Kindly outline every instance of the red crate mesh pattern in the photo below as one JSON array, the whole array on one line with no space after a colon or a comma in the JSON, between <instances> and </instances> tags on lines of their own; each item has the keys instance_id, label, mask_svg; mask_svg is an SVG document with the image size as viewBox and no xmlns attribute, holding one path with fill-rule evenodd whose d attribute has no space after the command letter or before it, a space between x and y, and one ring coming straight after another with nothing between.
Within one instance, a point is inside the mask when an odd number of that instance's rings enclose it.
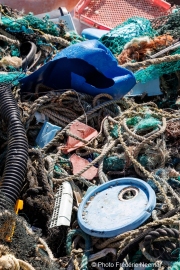
<instances>
[{"instance_id":1,"label":"red crate mesh pattern","mask_svg":"<svg viewBox=\"0 0 180 270\"><path fill-rule=\"evenodd\" d=\"M83 22L99 28L109 28L109 29L113 28L124 21L133 16L138 16L143 17L149 19L153 19L160 16L169 14L163 8L153 5L150 0L96 0L86 1L84 0L84 6L83 10L80 9L78 4L75 9L75 17L80 19ZM83 0L79 2L83 4Z\"/></svg>"}]
</instances>

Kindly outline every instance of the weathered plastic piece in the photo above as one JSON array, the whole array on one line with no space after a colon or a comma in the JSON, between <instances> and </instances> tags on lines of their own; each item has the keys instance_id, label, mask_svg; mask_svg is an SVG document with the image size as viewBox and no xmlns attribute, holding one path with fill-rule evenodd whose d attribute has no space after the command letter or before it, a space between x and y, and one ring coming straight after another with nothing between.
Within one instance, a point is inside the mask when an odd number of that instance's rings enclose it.
<instances>
[{"instance_id":1,"label":"weathered plastic piece","mask_svg":"<svg viewBox=\"0 0 180 270\"><path fill-rule=\"evenodd\" d=\"M36 111L35 113L36 123L36 124L41 123L45 123L46 121L46 116L42 113L40 113Z\"/></svg>"},{"instance_id":2,"label":"weathered plastic piece","mask_svg":"<svg viewBox=\"0 0 180 270\"><path fill-rule=\"evenodd\" d=\"M98 131L93 128L89 126L78 121L77 121L73 124L72 124L69 130L70 132L71 133L77 136L82 139L86 140L87 141L91 140L93 138L98 135ZM70 136L69 136L67 140L67 142L64 150L62 151L67 154L67 153L71 152L76 149L84 145L84 143Z\"/></svg>"},{"instance_id":3,"label":"weathered plastic piece","mask_svg":"<svg viewBox=\"0 0 180 270\"><path fill-rule=\"evenodd\" d=\"M21 90L23 92L31 92L35 88L37 84L41 83L56 90L61 89L74 89L79 92L83 92L88 94L95 95L102 93L106 93L112 95L113 97L120 98L130 91L136 83L135 78L132 72L119 66L118 65L117 61L111 52L100 42L96 40L89 40L70 46L59 53L49 62L27 77L21 80L22 85Z\"/></svg>"},{"instance_id":4,"label":"weathered plastic piece","mask_svg":"<svg viewBox=\"0 0 180 270\"><path fill-rule=\"evenodd\" d=\"M58 131L62 129L61 127L54 125L48 122L45 122L42 127L36 139L36 142L38 146L42 148L46 145L53 139L57 132Z\"/></svg>"},{"instance_id":5,"label":"weathered plastic piece","mask_svg":"<svg viewBox=\"0 0 180 270\"><path fill-rule=\"evenodd\" d=\"M73 173L74 175L78 173L88 165L89 165L89 161L80 157L75 154L73 154L70 158L71 164L72 162L73 169ZM98 169L95 167L93 166L91 167L86 171L82 174L83 177L89 180L93 180L93 178L97 176Z\"/></svg>"},{"instance_id":6,"label":"weathered plastic piece","mask_svg":"<svg viewBox=\"0 0 180 270\"><path fill-rule=\"evenodd\" d=\"M59 23L62 23L63 22L65 26L65 30L66 32L73 31L77 33L73 20L71 16L70 11L69 13L65 7L61 7L59 8L60 12L60 17L58 19Z\"/></svg>"},{"instance_id":7,"label":"weathered plastic piece","mask_svg":"<svg viewBox=\"0 0 180 270\"><path fill-rule=\"evenodd\" d=\"M88 234L97 237L105 237L103 238L113 237L125 232L132 230L140 226L143 222L149 218L156 204L156 197L154 192L150 185L139 179L133 178L120 178L103 184L90 192L88 195L84 197L78 211L78 222L82 230ZM128 198L128 192L132 194L132 198Z\"/></svg>"},{"instance_id":8,"label":"weathered plastic piece","mask_svg":"<svg viewBox=\"0 0 180 270\"><path fill-rule=\"evenodd\" d=\"M100 39L101 37L109 32L108 30L104 30L93 28L86 28L88 29L84 29L81 34L82 36L89 40L96 39Z\"/></svg>"},{"instance_id":9,"label":"weathered plastic piece","mask_svg":"<svg viewBox=\"0 0 180 270\"><path fill-rule=\"evenodd\" d=\"M154 96L161 95L163 94L160 89L160 82L159 78L156 78L156 79L148 81L145 83L137 83L132 89L126 96L139 96L143 94L145 94L149 96Z\"/></svg>"},{"instance_id":10,"label":"weathered plastic piece","mask_svg":"<svg viewBox=\"0 0 180 270\"><path fill-rule=\"evenodd\" d=\"M59 187L58 191L55 196L55 202L52 219L51 221L50 228L56 227L59 226L70 226L71 216L72 212L73 200L73 195L72 188L70 184L70 183L65 181L65 182L61 183L63 184Z\"/></svg>"}]
</instances>

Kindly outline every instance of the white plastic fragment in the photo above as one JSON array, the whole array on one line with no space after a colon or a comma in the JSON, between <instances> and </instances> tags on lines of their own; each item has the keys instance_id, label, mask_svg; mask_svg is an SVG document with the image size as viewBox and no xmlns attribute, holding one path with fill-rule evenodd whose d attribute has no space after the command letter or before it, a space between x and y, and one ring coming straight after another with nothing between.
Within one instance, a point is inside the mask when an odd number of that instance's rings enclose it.
<instances>
[{"instance_id":1,"label":"white plastic fragment","mask_svg":"<svg viewBox=\"0 0 180 270\"><path fill-rule=\"evenodd\" d=\"M43 113L35 112L36 124L41 123L43 123L47 120L45 115Z\"/></svg>"},{"instance_id":2,"label":"white plastic fragment","mask_svg":"<svg viewBox=\"0 0 180 270\"><path fill-rule=\"evenodd\" d=\"M71 216L72 212L73 200L73 194L71 186L69 182L63 182L63 184L59 187L58 191L55 196L55 202L52 219L51 221L50 228L51 228L64 225L65 226L70 226Z\"/></svg>"}]
</instances>

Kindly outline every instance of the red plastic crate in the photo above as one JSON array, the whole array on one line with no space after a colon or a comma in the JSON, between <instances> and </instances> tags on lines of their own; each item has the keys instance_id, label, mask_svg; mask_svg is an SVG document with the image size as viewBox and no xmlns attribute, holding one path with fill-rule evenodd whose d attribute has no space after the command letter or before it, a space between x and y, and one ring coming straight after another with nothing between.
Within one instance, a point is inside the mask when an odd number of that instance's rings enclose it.
<instances>
[{"instance_id":1,"label":"red plastic crate","mask_svg":"<svg viewBox=\"0 0 180 270\"><path fill-rule=\"evenodd\" d=\"M170 8L168 11L161 7L155 5L149 0L80 0L80 2L76 5L74 14L76 19L77 18L83 23L96 28L108 30L113 28L124 21L133 16L138 16L143 17L148 19L152 19L169 14L171 10Z\"/></svg>"}]
</instances>

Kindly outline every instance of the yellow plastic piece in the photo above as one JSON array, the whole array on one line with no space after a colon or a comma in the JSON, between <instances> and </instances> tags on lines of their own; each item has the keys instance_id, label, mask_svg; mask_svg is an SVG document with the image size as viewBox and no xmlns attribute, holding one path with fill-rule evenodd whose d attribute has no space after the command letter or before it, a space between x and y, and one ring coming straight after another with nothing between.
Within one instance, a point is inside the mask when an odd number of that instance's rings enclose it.
<instances>
[{"instance_id":1,"label":"yellow plastic piece","mask_svg":"<svg viewBox=\"0 0 180 270\"><path fill-rule=\"evenodd\" d=\"M15 206L15 213L18 214L19 210L22 210L23 208L23 200L20 200L18 199Z\"/></svg>"},{"instance_id":2,"label":"yellow plastic piece","mask_svg":"<svg viewBox=\"0 0 180 270\"><path fill-rule=\"evenodd\" d=\"M11 234L6 236L6 240L7 242L11 242L12 240L13 235L15 230L15 224L16 226L15 221L12 220L12 229ZM15 206L15 210L14 208L16 214L18 214L19 210L22 210L23 208L23 200L20 200L18 199Z\"/></svg>"}]
</instances>

